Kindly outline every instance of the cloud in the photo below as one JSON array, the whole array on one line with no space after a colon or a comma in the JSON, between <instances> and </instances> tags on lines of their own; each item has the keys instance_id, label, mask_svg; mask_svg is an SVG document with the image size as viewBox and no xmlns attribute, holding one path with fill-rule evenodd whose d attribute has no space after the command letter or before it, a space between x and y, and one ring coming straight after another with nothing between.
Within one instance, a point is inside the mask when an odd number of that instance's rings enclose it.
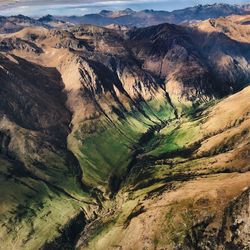
<instances>
[{"instance_id":1,"label":"cloud","mask_svg":"<svg viewBox=\"0 0 250 250\"><path fill-rule=\"evenodd\" d=\"M96 12L102 9L108 9L113 10L121 8L133 7L137 10L139 6L149 3L158 3L166 2L166 0L120 0L110 0L98 1L84 0L86 1L78 0L71 1L67 0L56 0L52 1L46 0L41 1L29 0L21 0L13 2L0 0L0 15L13 15L22 14L30 16L39 16L48 14L61 15L81 15Z\"/></svg>"}]
</instances>

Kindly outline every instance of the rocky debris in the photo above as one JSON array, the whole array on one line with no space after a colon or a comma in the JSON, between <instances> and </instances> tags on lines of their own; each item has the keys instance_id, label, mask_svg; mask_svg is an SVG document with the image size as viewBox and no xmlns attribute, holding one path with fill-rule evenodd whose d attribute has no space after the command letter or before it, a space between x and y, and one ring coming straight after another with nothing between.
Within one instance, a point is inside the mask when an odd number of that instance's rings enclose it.
<instances>
[{"instance_id":1,"label":"rocky debris","mask_svg":"<svg viewBox=\"0 0 250 250\"><path fill-rule=\"evenodd\" d=\"M247 186L241 195L233 200L226 209L224 214L222 226L220 232L220 236L219 245L223 245L225 249L247 249L250 245L250 216L250 190Z\"/></svg>"}]
</instances>

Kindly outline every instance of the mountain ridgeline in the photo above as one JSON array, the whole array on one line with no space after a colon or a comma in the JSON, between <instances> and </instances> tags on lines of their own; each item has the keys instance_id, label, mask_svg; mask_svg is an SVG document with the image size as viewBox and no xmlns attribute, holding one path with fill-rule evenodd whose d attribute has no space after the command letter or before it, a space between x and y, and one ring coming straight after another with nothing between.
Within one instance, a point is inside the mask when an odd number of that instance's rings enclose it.
<instances>
[{"instance_id":1,"label":"mountain ridgeline","mask_svg":"<svg viewBox=\"0 0 250 250\"><path fill-rule=\"evenodd\" d=\"M117 29L125 29L135 27L145 27L164 23L177 24L182 24L193 23L213 18L226 17L232 15L246 15L250 13L250 5L248 4L235 5L225 4L213 4L209 5L199 5L169 12L167 11L159 11L149 10L135 11L129 8L121 11L115 11L103 10L99 13L95 14L88 14L81 16L54 16L49 14L45 16L35 19L21 15L8 17L0 16L0 33L16 32L24 27L31 26L39 26L59 28L67 28L74 25L81 24L90 24L102 26L107 26L112 25Z\"/></svg>"},{"instance_id":2,"label":"mountain ridgeline","mask_svg":"<svg viewBox=\"0 0 250 250\"><path fill-rule=\"evenodd\" d=\"M170 12L166 11L157 11L151 10L135 11L129 8L121 11L115 11L103 10L99 13L95 14L87 14L83 16L58 17L57 18L49 15L38 20L42 21L50 22L54 20L59 20L76 24L90 24L99 25L103 26L113 24L124 26L135 27L143 27L155 25L163 23L180 24L204 20L211 18L225 17L231 15L240 15L249 14L250 10L250 5L248 4L237 5L221 4L213 4L209 5L199 5L179 10L175 10Z\"/></svg>"},{"instance_id":3,"label":"mountain ridgeline","mask_svg":"<svg viewBox=\"0 0 250 250\"><path fill-rule=\"evenodd\" d=\"M102 11L99 15L112 20L113 26L101 27L89 24L70 25L71 20L56 20L51 15L37 20L22 16L2 18L0 40L0 189L0 238L2 242L0 249L195 249L247 249L249 242L249 195L250 179L249 150L250 108L249 103L250 87L250 16L246 14L248 6L211 5L185 9L191 20L211 19L180 25L165 23L148 27L122 29L115 24L134 26L125 19L143 14L152 15L152 11L136 13L129 9L119 12ZM176 23L186 22L188 18L181 12L171 12ZM156 12L163 17L160 22L169 21L164 17L170 13ZM123 23L114 21L123 19ZM139 26L147 26L138 22Z\"/></svg>"}]
</instances>

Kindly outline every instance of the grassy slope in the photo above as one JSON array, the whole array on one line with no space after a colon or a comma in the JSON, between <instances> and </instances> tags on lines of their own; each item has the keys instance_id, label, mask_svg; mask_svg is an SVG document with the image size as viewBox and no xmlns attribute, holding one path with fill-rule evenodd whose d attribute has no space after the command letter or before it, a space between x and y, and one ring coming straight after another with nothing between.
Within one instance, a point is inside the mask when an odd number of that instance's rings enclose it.
<instances>
[{"instance_id":1,"label":"grassy slope","mask_svg":"<svg viewBox=\"0 0 250 250\"><path fill-rule=\"evenodd\" d=\"M31 172L23 174L25 172L22 165L17 165L17 163L1 156L0 163L0 176L1 180L0 185L1 190L0 205L0 218L1 224L0 237L4 239L5 244L1 246L5 249L36 249L60 236L64 226L77 216L83 208L89 217L97 206L88 204L89 202L95 204L96 201L89 196L81 187L78 179L79 171L71 166L66 160L64 155L48 148L46 142L40 149L39 154L30 155L24 155L24 161ZM74 135L79 143L79 150L77 156L80 162L83 172L83 182L93 187L108 189L108 181L111 174L114 173L119 176L123 176L126 172L136 146L141 135L146 132L148 128L154 124L150 119L155 120L159 119L152 114L152 110L147 111L148 105L144 110L152 118L145 118L138 110L134 110L127 114L125 119L117 120L111 125L105 121L96 125L101 127L96 134L86 137L86 134L82 135L81 127ZM33 136L29 136L29 132L23 129L13 126L13 140L18 140L16 144L26 141L26 145L33 145ZM33 157L37 157L42 164L34 165L34 161ZM20 171L21 175L17 175Z\"/></svg>"},{"instance_id":2,"label":"grassy slope","mask_svg":"<svg viewBox=\"0 0 250 250\"><path fill-rule=\"evenodd\" d=\"M250 133L249 104L248 100L250 88L248 87L239 93L220 102L213 107L212 104L200 109L193 110L190 114L164 128L143 145L143 154L138 156L137 164L131 172L115 200L104 205L103 215L100 220L101 227L93 226L93 233L87 246L82 247L82 249L100 249L104 247L110 249L120 246L130 249L133 245L137 250L145 246L149 249L159 249L168 245L170 249L177 244L185 244L185 238L199 218L200 221L212 215L214 225L219 225L222 212L232 198L240 194L245 186L250 186L249 177L249 145ZM113 215L108 216L110 210L115 211ZM189 185L188 190L184 185ZM190 192L185 195L186 190ZM159 207L155 205L159 202Z\"/></svg>"},{"instance_id":3,"label":"grassy slope","mask_svg":"<svg viewBox=\"0 0 250 250\"><path fill-rule=\"evenodd\" d=\"M1 246L0 249L36 249L41 246L47 241L52 240L60 234L60 228L62 229L64 225L78 213L82 204L71 199L65 195L50 188L44 183L33 179L29 177L16 177L14 178L9 175L12 167L10 163L3 159L0 159L0 165L1 169L0 180L1 197L0 216L1 225L0 238L4 239L4 245Z\"/></svg>"},{"instance_id":4,"label":"grassy slope","mask_svg":"<svg viewBox=\"0 0 250 250\"><path fill-rule=\"evenodd\" d=\"M214 108L195 109L188 115L173 121L142 143L139 143L141 136L147 132L150 127L164 120L171 120L175 117L173 109L167 105L161 107L153 103L143 107L148 117L135 110L128 112L123 120L115 120L112 126L105 121L98 123L94 120L95 126L100 126L97 133L87 137L80 129L69 137L69 146L73 150L81 165L83 172L83 182L93 187L97 187L107 192L109 179L113 172L120 177L124 177L133 156L137 158L136 164L129 174L115 200L108 201L103 204L104 208L101 212L100 226L94 227L91 237L90 249L99 248L104 239L107 247L118 242L133 218L143 213L142 201L172 185L176 188L182 186L182 182L192 179L198 174L211 174L223 172L227 170L232 172L242 170L247 171L248 160L243 156L247 149L246 143L249 139L249 119L247 115L247 96L249 92L249 87L227 104L227 100L220 103ZM8 175L16 167L4 159L0 160L2 197L1 208L1 238L5 238L4 248L27 249L36 249L47 241L51 241L62 233L60 232L67 223L80 212L82 208L91 213L91 208L84 201L90 201L89 196L80 190L74 173L67 170L64 160L53 153L48 154L46 153L44 161L48 163L49 169L45 171L52 183L64 188L72 197L40 181L34 179L29 176L19 176L12 178ZM225 108L237 103L238 99L242 99L241 113L234 112L227 115ZM219 126L212 126L219 116L226 113L227 120L223 119ZM158 245L161 239L152 236L152 244ZM223 133L227 136L227 140L214 138ZM72 137L77 146L71 147ZM222 114L213 113L221 109ZM71 197L79 199L83 201L79 202ZM158 226L159 233L163 230ZM109 215L110 210L113 215Z\"/></svg>"},{"instance_id":5,"label":"grassy slope","mask_svg":"<svg viewBox=\"0 0 250 250\"><path fill-rule=\"evenodd\" d=\"M108 193L108 183L110 176L114 174L116 177L121 178L126 174L128 167L133 158L133 155L138 146L139 141L142 135L146 133L148 129L156 124L160 124L162 121L172 119L174 118L174 109L166 102L161 105L153 103L143 104L142 105L145 115L135 109L130 112L125 114L125 117L121 119L113 118L113 123L111 124L104 119L102 120L93 120L93 126L97 127L96 132L89 135L84 131L85 123L80 124L79 129L74 134L69 137L69 146L78 159L84 172L83 182L91 186L106 190ZM77 146L74 146L77 140Z\"/></svg>"},{"instance_id":6,"label":"grassy slope","mask_svg":"<svg viewBox=\"0 0 250 250\"><path fill-rule=\"evenodd\" d=\"M4 240L4 245L0 246L0 249L36 249L44 245L45 242L50 242L60 235L66 224L79 214L82 209L89 210L88 202L92 201L89 196L81 187L77 177L77 171L66 161L66 157L63 152L59 152L54 149L49 147L47 141L40 145L39 156L35 150L35 140L33 141L34 136L29 135L27 131L23 129L9 126L13 131L13 135L12 140L23 149L24 155L20 155L20 160L8 157L0 153L0 187L1 191L0 204L0 238ZM34 155L25 154L27 147L34 147ZM41 164L35 164L35 159Z\"/></svg>"}]
</instances>

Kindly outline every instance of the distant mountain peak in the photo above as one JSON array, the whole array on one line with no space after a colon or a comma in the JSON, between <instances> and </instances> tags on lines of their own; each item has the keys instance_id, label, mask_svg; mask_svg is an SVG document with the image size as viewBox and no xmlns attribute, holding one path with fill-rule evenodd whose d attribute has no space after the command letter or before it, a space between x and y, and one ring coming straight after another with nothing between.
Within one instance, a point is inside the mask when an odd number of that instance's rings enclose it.
<instances>
[{"instance_id":1,"label":"distant mountain peak","mask_svg":"<svg viewBox=\"0 0 250 250\"><path fill-rule=\"evenodd\" d=\"M21 20L31 20L33 19L29 17L21 14L17 15L11 16L13 18L17 18Z\"/></svg>"},{"instance_id":2,"label":"distant mountain peak","mask_svg":"<svg viewBox=\"0 0 250 250\"><path fill-rule=\"evenodd\" d=\"M137 12L135 11L130 8L127 8L123 10L113 11L107 10L103 10L98 14L105 17L109 17L111 18L127 15L131 15Z\"/></svg>"},{"instance_id":3,"label":"distant mountain peak","mask_svg":"<svg viewBox=\"0 0 250 250\"><path fill-rule=\"evenodd\" d=\"M99 14L104 16L111 13L112 11L107 10L103 10L99 12Z\"/></svg>"},{"instance_id":4,"label":"distant mountain peak","mask_svg":"<svg viewBox=\"0 0 250 250\"><path fill-rule=\"evenodd\" d=\"M122 11L124 12L136 12L130 8L127 8Z\"/></svg>"},{"instance_id":5,"label":"distant mountain peak","mask_svg":"<svg viewBox=\"0 0 250 250\"><path fill-rule=\"evenodd\" d=\"M54 17L52 15L48 14L49 15L44 16L39 19L39 21L44 22L49 22L54 20Z\"/></svg>"}]
</instances>

